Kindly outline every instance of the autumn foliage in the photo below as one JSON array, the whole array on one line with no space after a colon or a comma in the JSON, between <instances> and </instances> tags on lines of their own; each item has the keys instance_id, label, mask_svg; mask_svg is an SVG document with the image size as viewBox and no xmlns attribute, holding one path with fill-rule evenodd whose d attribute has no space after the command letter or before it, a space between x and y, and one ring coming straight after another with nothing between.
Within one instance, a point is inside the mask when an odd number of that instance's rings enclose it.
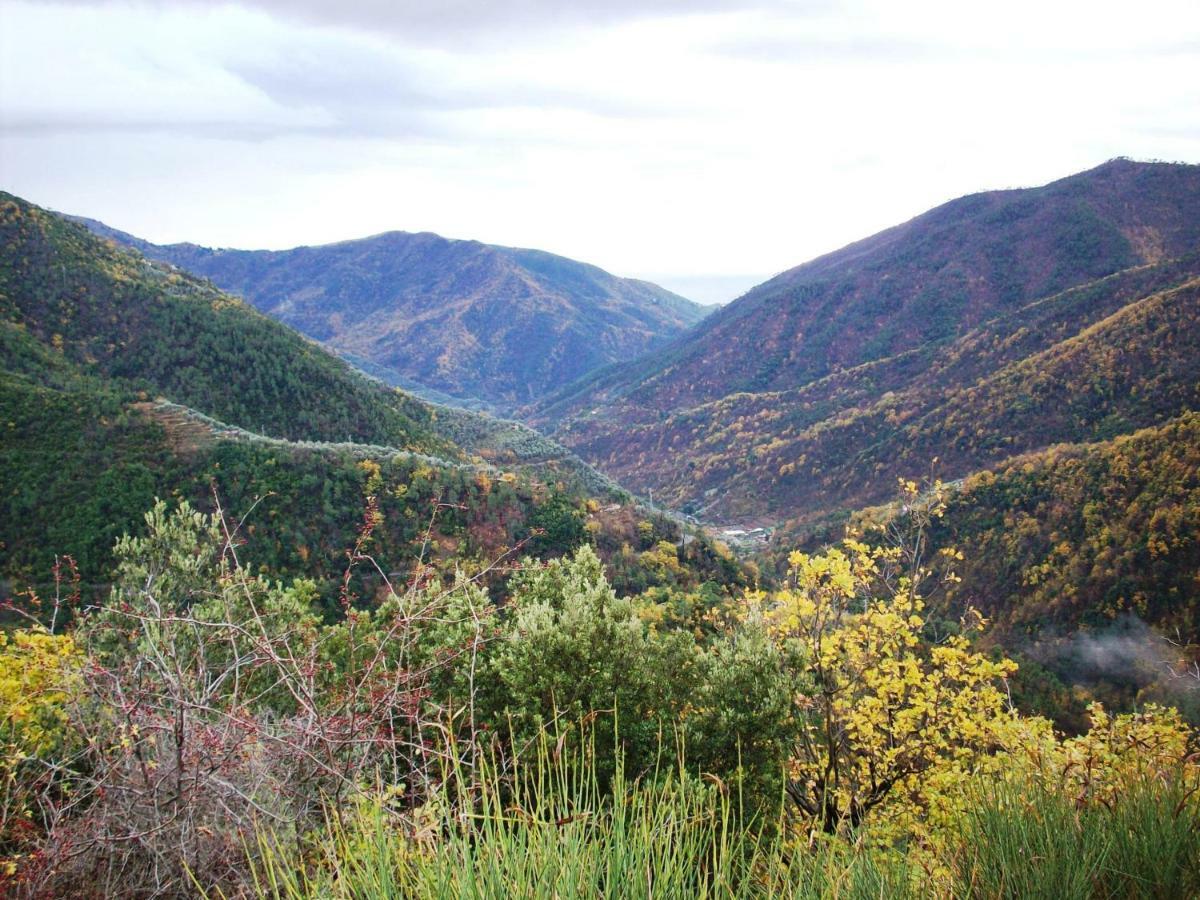
<instances>
[{"instance_id":1,"label":"autumn foliage","mask_svg":"<svg viewBox=\"0 0 1200 900\"><path fill-rule=\"evenodd\" d=\"M535 829L543 802L566 822L601 814L614 830L628 827L621 806L651 789L655 804L697 804L724 821L722 833L688 831L689 852L730 853L730 835L757 848L725 873L746 897L862 866L918 895L949 895L960 878L984 878L995 863L967 839L975 828L1013 827L1014 809L1077 809L1079 826L1107 834L1104 816L1131 809L1193 836L1171 844L1179 860L1195 860L1198 769L1193 733L1175 711L1155 705L1117 717L1093 706L1090 729L1072 738L1011 706L1007 684L1017 666L976 643L987 622L967 609L956 623L927 613L958 582L961 553L930 550L928 535L947 510L944 487L904 482L904 516L819 554L795 553L786 586L725 603L707 595L619 597L590 547L549 563L503 557L495 564L513 571L505 602L496 602L480 577L445 578L426 566L395 582L372 555L382 514L369 502L347 562L345 603L335 621L321 618L312 583L279 584L256 574L240 553L234 520L159 504L147 517L147 536L119 542L117 583L104 607L66 617L10 632L0 646L7 884L13 891L184 896L197 887L236 895L268 871L276 879L284 847L299 848L313 897L335 890L321 879L345 865L385 865L395 878L418 878L440 851L455 855L482 838L504 856L488 865L518 865L512 833L486 824L520 796L529 809L509 826ZM388 587L382 598L366 602L351 593L356 568L373 569ZM370 854L399 842L383 863Z\"/></svg>"}]
</instances>

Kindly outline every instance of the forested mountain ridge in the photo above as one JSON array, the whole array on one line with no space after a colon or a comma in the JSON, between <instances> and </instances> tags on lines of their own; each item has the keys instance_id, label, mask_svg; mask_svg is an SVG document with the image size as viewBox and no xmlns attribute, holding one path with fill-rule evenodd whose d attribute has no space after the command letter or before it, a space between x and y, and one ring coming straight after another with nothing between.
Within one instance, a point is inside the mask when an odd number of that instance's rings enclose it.
<instances>
[{"instance_id":1,"label":"forested mountain ridge","mask_svg":"<svg viewBox=\"0 0 1200 900\"><path fill-rule=\"evenodd\" d=\"M282 440L235 429L187 408L160 401L130 401L124 393L82 379L63 389L0 372L0 416L6 437L0 444L0 600L31 587L47 594L55 561L69 555L77 566L89 599L105 596L117 538L144 531L143 515L157 499L188 500L200 509L213 509L217 498L234 521L242 521L238 541L263 575L279 579L306 578L326 609L334 609L348 549L354 546L370 502L376 512L369 551L380 564L404 577L419 558L449 578L456 570L477 571L516 547L518 556L554 557L587 541L597 549L621 592L634 593L656 584L695 589L705 582L728 585L746 583L742 567L708 540L685 538L678 521L640 507L625 495L601 492L550 461L521 459L519 451L502 452L497 462L455 462L378 445ZM379 583L355 583L369 597Z\"/></svg>"},{"instance_id":2,"label":"forested mountain ridge","mask_svg":"<svg viewBox=\"0 0 1200 900\"><path fill-rule=\"evenodd\" d=\"M718 311L659 358L640 360L626 373L611 373L570 388L534 407L535 417L553 424L607 402L606 415L623 420L642 412L673 411L739 393L793 389L839 371L955 336L1029 302L1131 267L1170 259L1200 247L1200 166L1114 160L1094 169L1036 188L978 193L951 201L905 223L780 274Z\"/></svg>"},{"instance_id":3,"label":"forested mountain ridge","mask_svg":"<svg viewBox=\"0 0 1200 900\"><path fill-rule=\"evenodd\" d=\"M1200 635L1200 432L1200 412L1188 412L1165 423L1105 441L1085 444L1065 444L1012 459L995 469L968 477L950 500L945 518L937 524L936 538L944 543L958 543L970 561L963 566L964 581L956 590L996 618L1001 632L1011 635L1069 631L1078 626L1102 627L1125 615L1134 614L1170 635Z\"/></svg>"},{"instance_id":4,"label":"forested mountain ridge","mask_svg":"<svg viewBox=\"0 0 1200 900\"><path fill-rule=\"evenodd\" d=\"M608 562L623 590L636 591L653 584L735 583L745 577L738 564L702 538L685 540L678 522L642 507L564 448L522 426L424 403L357 372L318 346L211 285L98 238L79 225L7 194L0 197L0 425L0 595L47 582L56 557L73 556L91 596L102 595L117 537L139 532L156 497L186 499L207 510L219 499L234 517L249 514L240 539L249 543L265 575L311 578L325 603L333 602L347 549L355 543L369 501L380 515L371 540L382 564L405 568L420 554L448 569L478 567L514 545L544 559L590 541Z\"/></svg>"},{"instance_id":5,"label":"forested mountain ridge","mask_svg":"<svg viewBox=\"0 0 1200 900\"><path fill-rule=\"evenodd\" d=\"M1017 287L1012 280L979 278L971 293L993 312L974 326L959 318L948 336L925 340L899 352L810 378L793 369L794 384L769 389L733 390L712 400L660 404L669 385L688 395L707 390L685 375L717 328L734 316L751 337L759 310L798 308L785 299L765 300L768 283L722 311L672 348L666 364L643 358L624 382L616 371L584 381L540 412L543 422L558 422L556 436L623 482L708 518L766 522L809 518L879 502L893 492L897 477L924 472L936 456L944 476L952 479L1056 442L1098 440L1166 420L1197 404L1197 278L1200 274L1200 168L1117 162L1034 191L965 198L839 253L847 281L838 289L852 308L865 260L886 251L870 268L885 294L915 269L911 252L898 250L922 221L961 223L964 210L986 209L993 225L980 247L940 226L926 242L940 248L952 239L966 260L982 259L1011 232L1010 216L996 218L995 207L1018 210L1022 229L1062 220L1061 198L1089 198L1086 208L1111 212L1123 225L1095 217L1082 233L1099 235L1087 254L1078 249L1081 232L1069 226L1026 237L1048 247L1075 248L1043 259L1036 287ZM788 332L795 366L824 352L822 340ZM1019 293L1073 278L1077 283L1021 302ZM897 306L892 317L908 329L926 321L912 310ZM749 371L763 355L742 341L743 369ZM883 267L897 257L908 260L897 275ZM769 329L762 339L768 346L786 339ZM827 257L810 265L823 272L835 264ZM944 267L933 270L930 283L946 278ZM1085 268L1102 274L1079 282ZM713 354L733 351L734 338ZM948 268L960 272L966 263L950 261ZM961 296L956 306L973 310Z\"/></svg>"},{"instance_id":6,"label":"forested mountain ridge","mask_svg":"<svg viewBox=\"0 0 1200 900\"><path fill-rule=\"evenodd\" d=\"M191 244L155 245L94 221L80 219L97 234L204 277L337 352L362 359L396 375L405 385L422 386L462 399L477 398L502 408L528 403L604 364L629 360L661 346L704 317L704 308L651 283L616 277L598 268L545 252L443 238L431 233L390 232L352 241L278 251L211 249Z\"/></svg>"},{"instance_id":7,"label":"forested mountain ridge","mask_svg":"<svg viewBox=\"0 0 1200 900\"><path fill-rule=\"evenodd\" d=\"M1013 688L1020 707L1045 713L1073 728L1086 727L1088 702L1098 699L1115 708L1163 701L1177 706L1194 720L1200 719L1200 690L1193 679L1179 678L1172 665L1181 657L1195 659L1200 631L1200 412L1186 412L1175 419L1111 439L1088 443L1065 443L1008 459L996 467L970 475L947 492L944 515L934 521L930 534L932 549L953 548L963 558L955 565L959 579L937 605L955 620L968 605L989 618L987 642L1017 657L1021 665ZM782 527L781 544L817 547L842 536L843 521L815 527L794 523ZM857 532L871 533L871 522L885 522L901 511L896 504L855 512L848 523Z\"/></svg>"},{"instance_id":8,"label":"forested mountain ridge","mask_svg":"<svg viewBox=\"0 0 1200 900\"><path fill-rule=\"evenodd\" d=\"M0 194L0 319L56 352L86 375L115 381L127 389L159 394L249 430L289 439L368 442L454 456L460 452L430 429L431 408L404 394L375 384L302 337L200 279L156 264L93 236L83 227L8 194ZM14 352L4 363L9 372L30 359L27 353Z\"/></svg>"},{"instance_id":9,"label":"forested mountain ridge","mask_svg":"<svg viewBox=\"0 0 1200 900\"><path fill-rule=\"evenodd\" d=\"M1029 640L1070 637L1081 629L1105 629L1125 616L1135 616L1167 635L1194 638L1200 630L1200 412L1189 411L1162 423L1106 440L1059 444L1013 457L943 487L945 513L931 524L930 537L934 548L954 547L964 555L955 568L962 579L950 588L951 608L971 604L990 619L989 639L1016 650ZM819 522L797 519L780 526L781 545L815 550L841 539L846 529L863 534L903 512L895 501Z\"/></svg>"},{"instance_id":10,"label":"forested mountain ridge","mask_svg":"<svg viewBox=\"0 0 1200 900\"><path fill-rule=\"evenodd\" d=\"M1056 442L1097 440L1153 424L1200 405L1197 342L1200 338L1200 257L1194 257L1129 272L1057 296L976 329L958 340L856 368L793 391L743 394L611 433L597 416L558 434L583 454L634 487L651 487L664 500L689 508L707 507L708 516L819 517L831 510L879 502L893 491L897 478L923 472L937 457L940 471L953 478Z\"/></svg>"}]
</instances>

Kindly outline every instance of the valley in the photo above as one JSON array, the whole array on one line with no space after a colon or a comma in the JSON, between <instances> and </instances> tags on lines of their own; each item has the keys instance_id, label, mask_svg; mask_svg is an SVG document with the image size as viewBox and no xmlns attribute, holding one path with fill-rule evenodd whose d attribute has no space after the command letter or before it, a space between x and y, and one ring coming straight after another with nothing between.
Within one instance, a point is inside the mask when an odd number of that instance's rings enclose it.
<instances>
[{"instance_id":1,"label":"valley","mask_svg":"<svg viewBox=\"0 0 1200 900\"><path fill-rule=\"evenodd\" d=\"M0 0L0 899L40 900L1197 900L1200 895L1200 3L1184 0L1109 3L657 0L653 2Z\"/></svg>"},{"instance_id":2,"label":"valley","mask_svg":"<svg viewBox=\"0 0 1200 900\"><path fill-rule=\"evenodd\" d=\"M500 476L633 503L626 488L674 511L666 533L705 533L707 542L753 559L763 579L783 576L788 551L833 543L847 527L895 498L898 483L917 478L947 484L954 494L937 542L978 547L979 570L954 593L947 608L982 603L1004 622L1040 607L1032 585L997 594L998 571L1050 571L1062 559L1062 545L999 549L972 523L986 509L1009 520L1024 501L1016 487L1003 503L975 488L989 479L1014 480L1017 466L1055 472L1062 452L1107 460L1127 435L1190 434L1188 416L1200 406L1200 167L1117 160L1039 188L964 196L901 225L779 275L700 322L697 308L646 285L614 279L598 269L534 252L397 233L329 246L277 252L213 251L187 244L156 246L91 220L77 220L103 240L36 208L12 218L22 238L10 268L32 297L68 294L53 306L25 306L13 351L40 362L34 380L61 388L47 342L94 377L153 388L163 399L136 401L129 413L165 428L166 450L177 462L210 456L229 441L256 452L349 459L410 459L406 465L462 472L494 484ZM453 310L506 319L502 329L519 343L479 347L517 380L474 405L492 410L511 407L529 425L459 408L479 391L462 381L441 381L442 363L412 354L420 346L445 355L413 332L378 327L379 315L436 326ZM581 327L621 329L629 338L663 345L621 344L618 362L580 356L559 336L549 362L561 355L580 376L516 371L542 358L530 332L557 332L552 303L529 321L494 307L513 277L582 313ZM1189 598L1183 608L1145 605L1146 584L1127 582L1117 569L1075 570L1071 588L1105 596L1109 618L1135 613L1154 625L1194 636ZM371 378L289 334L187 271L216 280L365 369ZM91 274L59 290L37 285L36 259L68 258ZM195 354L247 383L220 392L194 367ZM252 341L289 341L256 362L254 348L220 319L234 318ZM1049 629L1081 627L1084 620L1065 613L1041 613L1031 618ZM1168 544L1185 572L1195 545L1182 529ZM1089 532L1113 533L1123 506L1100 511ZM189 356L176 358L168 334L189 330ZM392 385L400 379L444 403L432 405ZM492 371L463 360L473 377L497 385ZM371 334L375 343L365 357L349 334ZM88 297L86 315L74 320L79 298ZM656 337L635 338L652 319ZM267 398L295 394L281 406Z\"/></svg>"},{"instance_id":3,"label":"valley","mask_svg":"<svg viewBox=\"0 0 1200 900\"><path fill-rule=\"evenodd\" d=\"M421 802L400 815L416 816L449 781L430 777L423 754L440 744L523 754L557 728L556 746L591 747L578 772L620 792L623 765L655 772L668 723L689 740L687 763L738 781L764 810L777 798L812 831L840 841L877 802L934 848L918 851L946 885L962 874L961 816L942 826L925 804L967 796L961 760L1018 773L1027 794L1039 782L1020 754L1035 745L1069 788L1078 753L1108 753L1107 785L1135 785L1144 746L1156 766L1176 767L1200 710L1200 166L1117 161L1039 188L970 195L774 278L710 315L666 291L547 254L404 233L278 253L161 246L0 193L0 601L0 637L39 635L72 660L71 633L147 708L172 708L195 666L201 693L237 675L229 696L201 709L206 743L195 752L197 796L226 792L226 775L211 780L213 746L243 783L261 765L304 829L315 823L309 781L349 793L368 765L404 766ZM92 792L84 829L127 815L107 745L93 740L65 768ZM824 795L813 774L833 759L865 780ZM128 806L157 822L158 782L148 777ZM86 707L51 722L120 707L97 678ZM0 834L10 850L67 839L48 821L37 838ZM89 832L81 865L107 865L113 851ZM301 738L278 730L298 708L320 729ZM820 744L823 722L838 722L855 744ZM248 829L261 802L222 801ZM152 734L166 726L135 703L127 717ZM175 895L182 891L175 851L157 848L172 875ZM271 852L231 866L242 883L246 865L278 865ZM63 863L46 877L73 884L79 872ZM314 746L333 760L309 772ZM926 771L950 780L927 794ZM877 857L899 866L896 844Z\"/></svg>"},{"instance_id":4,"label":"valley","mask_svg":"<svg viewBox=\"0 0 1200 900\"><path fill-rule=\"evenodd\" d=\"M525 426L425 402L363 374L210 284L94 237L79 225L7 195L0 197L0 308L4 366L0 395L8 435L0 454L7 475L0 532L6 593L45 589L56 559L69 554L95 599L103 597L115 538L138 527L157 498L187 499L207 507L217 500L240 516L255 511L244 536L264 575L313 578L324 603L334 604L340 570L369 502L382 516L374 541L394 566L413 565L440 542L440 561L446 568L481 566L488 557L516 545L561 552L588 535L615 570L628 569L632 588L657 583L697 584L711 574L734 585L747 580L734 559L718 554L705 539L685 543L679 521L639 506L629 494L569 451ZM671 567L644 565L639 555L662 540L672 547ZM624 515L594 513L615 503Z\"/></svg>"}]
</instances>

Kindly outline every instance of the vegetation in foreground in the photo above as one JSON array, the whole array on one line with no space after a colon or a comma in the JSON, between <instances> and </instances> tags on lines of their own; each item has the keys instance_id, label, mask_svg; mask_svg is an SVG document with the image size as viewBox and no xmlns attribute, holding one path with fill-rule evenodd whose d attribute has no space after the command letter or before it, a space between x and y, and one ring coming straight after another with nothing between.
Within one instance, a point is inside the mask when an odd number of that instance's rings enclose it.
<instances>
[{"instance_id":1,"label":"vegetation in foreground","mask_svg":"<svg viewBox=\"0 0 1200 900\"><path fill-rule=\"evenodd\" d=\"M1189 803L1182 778L1171 774L1152 781L1131 781L1113 801L1079 803L1035 778L965 792L966 807L934 846L917 850L874 841L870 830L833 838L797 829L785 809L778 820L747 822L740 799L721 780L699 780L683 766L655 772L634 784L618 777L606 792L599 789L590 757L564 759L547 739L532 762L537 774L515 788L491 771L475 796L459 798L457 807L434 810L417 826L400 827L379 801L360 804L304 855L269 832L259 837L251 870L256 894L288 898L439 897L915 898L936 896L1038 898L1187 898L1199 890L1195 802Z\"/></svg>"},{"instance_id":2,"label":"vegetation in foreground","mask_svg":"<svg viewBox=\"0 0 1200 900\"><path fill-rule=\"evenodd\" d=\"M919 896L1190 897L1200 888L1200 778L1195 735L1173 709L1151 705L1117 717L1094 705L1088 730L1072 738L1012 709L1005 686L1016 665L980 649L981 617L969 610L952 622L931 612L938 593L956 581L957 552L930 553L926 536L945 508L941 494L908 484L905 515L869 540L856 536L818 556L796 554L784 588L735 602L701 593L617 597L590 547L550 563L525 562L499 604L476 575L447 581L420 569L396 585L371 554L377 517L369 511L351 551L339 618L320 616L312 583L269 581L240 556L233 523L162 503L148 515L146 535L117 543L118 576L108 603L63 622L74 600L68 564L29 627L4 634L0 662L3 798L0 825L6 890L17 896L652 896ZM369 568L388 585L382 600L363 603L353 593L355 568Z\"/></svg>"}]
</instances>

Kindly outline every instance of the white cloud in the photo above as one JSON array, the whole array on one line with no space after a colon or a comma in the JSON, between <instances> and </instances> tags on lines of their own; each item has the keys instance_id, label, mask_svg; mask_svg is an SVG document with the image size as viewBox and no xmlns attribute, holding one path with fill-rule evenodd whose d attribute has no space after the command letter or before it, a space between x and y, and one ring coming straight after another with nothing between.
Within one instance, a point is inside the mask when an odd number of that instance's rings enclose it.
<instances>
[{"instance_id":1,"label":"white cloud","mask_svg":"<svg viewBox=\"0 0 1200 900\"><path fill-rule=\"evenodd\" d=\"M1119 155L1200 161L1200 17L1193 3L1147 1L1136 9L1103 3L897 4L874 0L813 4L612 4L378 3L290 5L263 0L252 4L0 4L0 177L5 187L42 204L97 217L153 240L191 240L229 246L292 246L402 228L554 250L627 274L733 290L750 273L771 274L968 191L1044 182Z\"/></svg>"}]
</instances>

